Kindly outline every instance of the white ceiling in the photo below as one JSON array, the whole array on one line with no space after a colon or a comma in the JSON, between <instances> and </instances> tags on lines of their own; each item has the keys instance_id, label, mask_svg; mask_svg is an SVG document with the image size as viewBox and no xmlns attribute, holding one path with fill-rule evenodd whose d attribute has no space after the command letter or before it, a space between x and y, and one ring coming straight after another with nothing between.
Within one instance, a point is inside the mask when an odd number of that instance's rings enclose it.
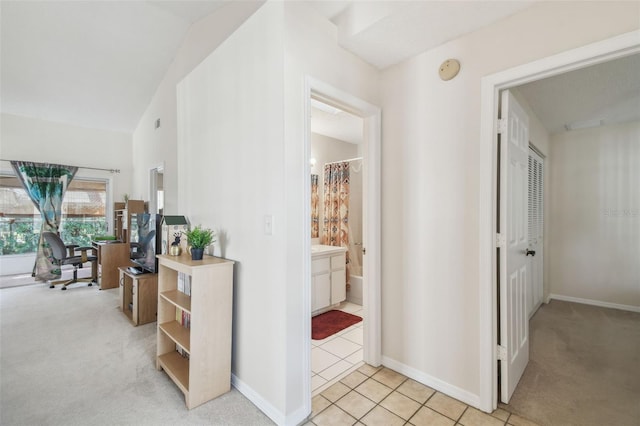
<instances>
[{"instance_id":1,"label":"white ceiling","mask_svg":"<svg viewBox=\"0 0 640 426\"><path fill-rule=\"evenodd\" d=\"M549 133L555 133L574 129L592 127L631 121L640 121L640 54L626 57L537 81L518 87L518 89Z\"/></svg>"},{"instance_id":2,"label":"white ceiling","mask_svg":"<svg viewBox=\"0 0 640 426\"><path fill-rule=\"evenodd\" d=\"M378 68L382 69L468 33L472 32L529 7L536 2L531 0L505 1L477 0L458 1L444 0L373 1L361 0L361 1L335 2L312 1L311 5L338 26L338 41L344 47Z\"/></svg>"},{"instance_id":3,"label":"white ceiling","mask_svg":"<svg viewBox=\"0 0 640 426\"><path fill-rule=\"evenodd\" d=\"M190 25L210 13L224 13L221 7L230 1L193 0L175 1L2 1L0 5L1 52L1 111L93 128L132 132L171 63ZM305 2L336 25L340 44L380 69L504 18L532 5L533 1L329 1ZM534 110L548 128L554 131L569 122L592 120L600 111L617 112L617 117L630 116L637 105L638 59L614 68L574 74L556 81L532 83L522 88L522 93L529 99Z\"/></svg>"},{"instance_id":4,"label":"white ceiling","mask_svg":"<svg viewBox=\"0 0 640 426\"><path fill-rule=\"evenodd\" d=\"M311 132L327 136L338 140L355 144L359 144L363 142L364 121L362 118L342 110L312 99L311 104L312 108L311 113L310 128Z\"/></svg>"},{"instance_id":5,"label":"white ceiling","mask_svg":"<svg viewBox=\"0 0 640 426\"><path fill-rule=\"evenodd\" d=\"M175 56L178 48L190 25L223 5L228 1L4 1L0 3L1 22L1 110L5 112L88 127L129 132L133 131Z\"/></svg>"}]
</instances>

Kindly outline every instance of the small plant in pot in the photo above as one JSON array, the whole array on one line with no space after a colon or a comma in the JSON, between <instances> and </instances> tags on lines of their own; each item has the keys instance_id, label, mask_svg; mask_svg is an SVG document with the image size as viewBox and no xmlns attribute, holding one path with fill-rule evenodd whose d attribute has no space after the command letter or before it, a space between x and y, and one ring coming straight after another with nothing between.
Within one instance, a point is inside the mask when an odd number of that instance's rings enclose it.
<instances>
[{"instance_id":1,"label":"small plant in pot","mask_svg":"<svg viewBox=\"0 0 640 426\"><path fill-rule=\"evenodd\" d=\"M192 260L201 260L203 257L204 249L215 241L215 232L209 228L203 228L198 224L195 228L184 233L187 238L188 245L191 247Z\"/></svg>"}]
</instances>

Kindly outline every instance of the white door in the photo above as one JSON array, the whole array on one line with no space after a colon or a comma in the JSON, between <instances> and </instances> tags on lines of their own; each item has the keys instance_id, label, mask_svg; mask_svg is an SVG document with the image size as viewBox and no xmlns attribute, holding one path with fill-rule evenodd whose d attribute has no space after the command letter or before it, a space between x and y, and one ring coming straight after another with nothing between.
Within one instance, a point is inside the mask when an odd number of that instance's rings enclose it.
<instances>
[{"instance_id":1,"label":"white door","mask_svg":"<svg viewBox=\"0 0 640 426\"><path fill-rule=\"evenodd\" d=\"M500 138L500 232L502 242L500 246L499 292L500 319L501 401L508 403L524 371L529 359L527 288L528 268L528 260L526 255L528 242L527 231L528 222L527 218L528 152L528 116L507 90L502 93L501 103Z\"/></svg>"},{"instance_id":2,"label":"white door","mask_svg":"<svg viewBox=\"0 0 640 426\"><path fill-rule=\"evenodd\" d=\"M541 305L543 297L543 236L544 212L543 193L544 179L543 181L544 166L543 159L534 149L530 148L528 160L528 244L529 250L528 254L529 264L529 278L528 305L529 309L528 316L531 317Z\"/></svg>"}]
</instances>

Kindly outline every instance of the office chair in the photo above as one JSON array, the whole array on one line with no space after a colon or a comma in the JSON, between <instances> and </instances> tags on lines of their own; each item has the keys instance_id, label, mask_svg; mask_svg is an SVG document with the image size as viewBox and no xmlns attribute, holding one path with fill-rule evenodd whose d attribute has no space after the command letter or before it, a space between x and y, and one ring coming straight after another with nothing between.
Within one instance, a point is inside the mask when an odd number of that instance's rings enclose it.
<instances>
[{"instance_id":1,"label":"office chair","mask_svg":"<svg viewBox=\"0 0 640 426\"><path fill-rule=\"evenodd\" d=\"M55 285L62 284L62 290L66 290L66 287L70 284L78 282L89 282L89 286L97 282L97 256L91 255L87 255L87 251L94 250L92 247L79 247L76 245L65 245L61 238L56 233L50 232L43 232L43 236L52 249L54 262L57 266L70 265L74 266L73 274L73 278L70 280L50 281L50 288L54 288ZM90 278L78 279L77 275L78 269L82 267L86 261L91 262L92 273ZM82 253L77 256L76 252Z\"/></svg>"},{"instance_id":2,"label":"office chair","mask_svg":"<svg viewBox=\"0 0 640 426\"><path fill-rule=\"evenodd\" d=\"M130 257L133 261L133 259L138 259L143 258L147 256L146 250L149 243L155 236L155 230L151 230L140 242L130 242ZM152 250L155 254L155 248L152 247Z\"/></svg>"}]
</instances>

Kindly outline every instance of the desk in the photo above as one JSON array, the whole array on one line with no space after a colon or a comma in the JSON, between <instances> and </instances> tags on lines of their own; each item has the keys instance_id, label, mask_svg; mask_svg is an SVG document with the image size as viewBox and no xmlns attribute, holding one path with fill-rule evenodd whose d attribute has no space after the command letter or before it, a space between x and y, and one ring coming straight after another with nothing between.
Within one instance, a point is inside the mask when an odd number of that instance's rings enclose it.
<instances>
[{"instance_id":1,"label":"desk","mask_svg":"<svg viewBox=\"0 0 640 426\"><path fill-rule=\"evenodd\" d=\"M119 284L119 274L118 267L123 266L128 266L132 265L130 258L130 244L117 241L93 241L92 246L96 249L100 268L100 275L98 281L100 289L106 289L117 288Z\"/></svg>"}]
</instances>

